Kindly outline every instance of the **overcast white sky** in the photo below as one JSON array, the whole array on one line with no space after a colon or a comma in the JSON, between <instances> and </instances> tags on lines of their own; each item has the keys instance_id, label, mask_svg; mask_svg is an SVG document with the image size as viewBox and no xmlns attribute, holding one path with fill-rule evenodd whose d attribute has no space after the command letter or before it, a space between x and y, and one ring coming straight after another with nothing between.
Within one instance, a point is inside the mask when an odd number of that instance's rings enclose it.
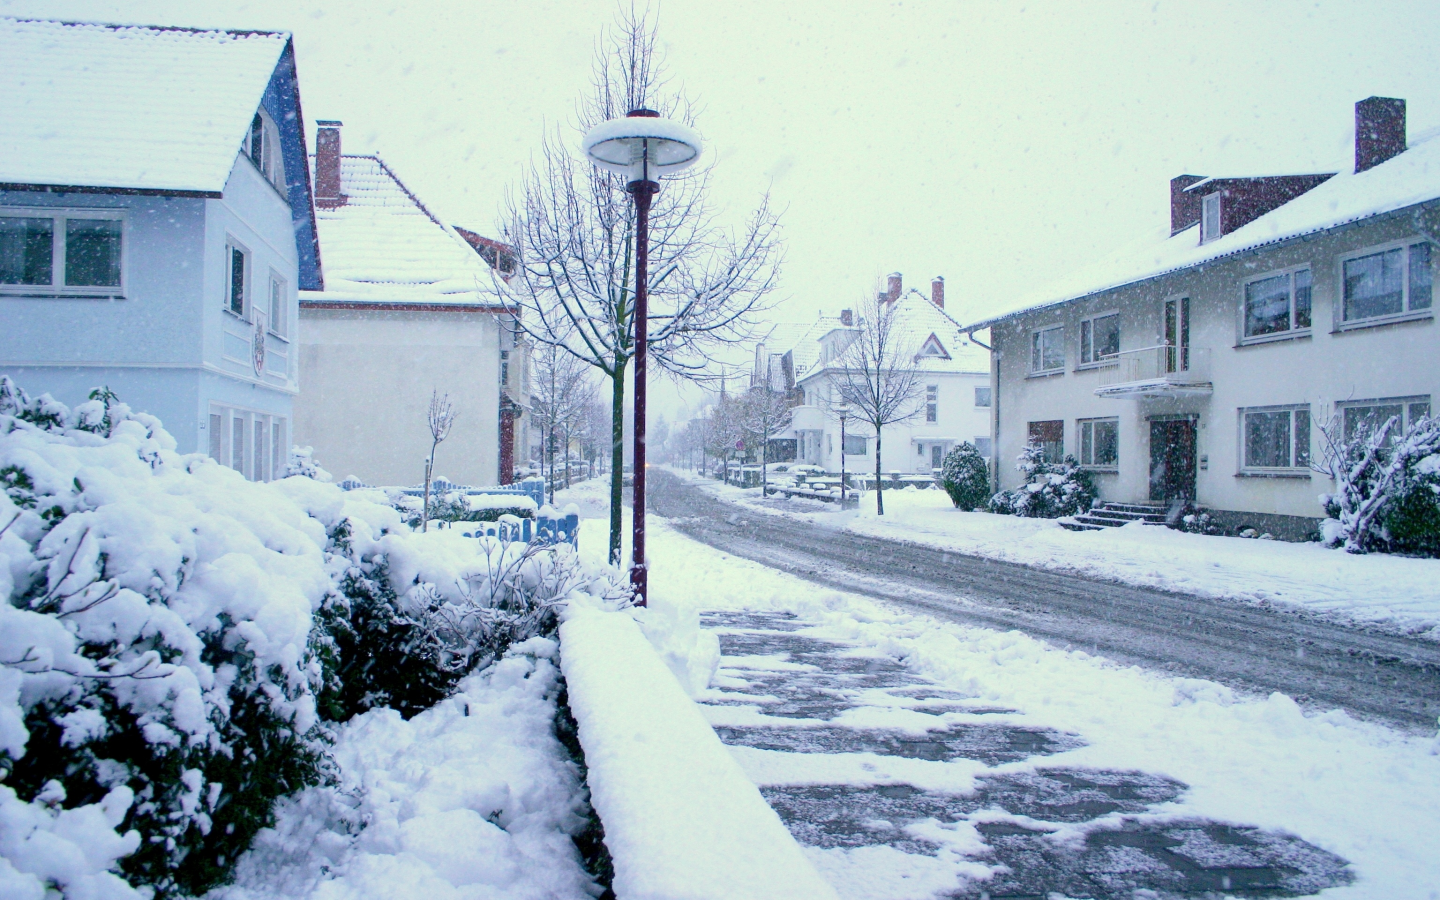
<instances>
[{"instance_id":1,"label":"overcast white sky","mask_svg":"<svg viewBox=\"0 0 1440 900\"><path fill-rule=\"evenodd\" d=\"M1353 102L1373 94L1406 98L1411 135L1440 125L1440 2L1076 2L984 3L665 0L656 5L670 73L705 107L698 123L716 160L715 199L739 218L768 187L784 209L787 254L777 318L799 321L852 304L892 269L923 290L935 274L947 277L948 309L964 320L1168 224L1168 178L1183 172L1210 175L1334 170L1352 162ZM587 80L595 38L616 9L612 0L581 2L195 2L191 0L0 0L4 14L103 21L282 29L294 32L306 117L344 119L347 152L380 152L426 203L456 223L492 234L499 202L528 159L546 122L566 121Z\"/></svg>"}]
</instances>

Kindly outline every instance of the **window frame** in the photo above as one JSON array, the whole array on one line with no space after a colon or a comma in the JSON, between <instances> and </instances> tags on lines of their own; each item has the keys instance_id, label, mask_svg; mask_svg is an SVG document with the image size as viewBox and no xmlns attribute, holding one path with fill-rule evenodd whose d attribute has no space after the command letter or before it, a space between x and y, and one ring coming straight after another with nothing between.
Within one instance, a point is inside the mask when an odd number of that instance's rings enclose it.
<instances>
[{"instance_id":1,"label":"window frame","mask_svg":"<svg viewBox=\"0 0 1440 900\"><path fill-rule=\"evenodd\" d=\"M269 412L217 402L210 402L205 424L209 432L204 441L206 454L219 464L234 469L251 481L271 481L281 479L288 456L289 417ZM260 448L258 442L263 434L265 446ZM241 459L236 460L235 453L238 448Z\"/></svg>"},{"instance_id":2,"label":"window frame","mask_svg":"<svg viewBox=\"0 0 1440 900\"><path fill-rule=\"evenodd\" d=\"M862 456L868 455L868 438L864 435L858 435L851 433L847 433L842 444L842 454L847 457ZM861 449L858 453L850 452L845 446L855 441L860 442Z\"/></svg>"},{"instance_id":3,"label":"window frame","mask_svg":"<svg viewBox=\"0 0 1440 900\"><path fill-rule=\"evenodd\" d=\"M1117 473L1119 468L1120 447L1119 438L1119 416L1110 416L1085 419L1077 419L1077 457L1082 468L1092 471L1100 472ZM1100 463L1095 461L1095 446L1094 431L1097 424L1113 424L1115 428L1115 458L1113 462ZM1087 431L1089 435L1089 452L1087 460Z\"/></svg>"},{"instance_id":4,"label":"window frame","mask_svg":"<svg viewBox=\"0 0 1440 900\"><path fill-rule=\"evenodd\" d=\"M938 392L939 384L925 386L926 397L925 398L925 420L926 424L937 424L939 407L938 398Z\"/></svg>"},{"instance_id":5,"label":"window frame","mask_svg":"<svg viewBox=\"0 0 1440 900\"><path fill-rule=\"evenodd\" d=\"M1081 319L1078 326L1077 370L1098 368L1106 366L1117 365L1120 351L1119 344L1121 339L1120 314L1118 308L1094 314ZM1095 356L1095 336L1094 322L1111 317L1116 318L1116 332L1117 348L1115 353L1099 356ZM1088 361L1085 357L1087 330L1091 346L1091 357Z\"/></svg>"},{"instance_id":6,"label":"window frame","mask_svg":"<svg viewBox=\"0 0 1440 900\"><path fill-rule=\"evenodd\" d=\"M51 279L49 284L0 284L0 295L65 299L126 299L128 294L130 233L128 210L111 208L2 206L0 210L0 218L18 218L51 219ZM68 249L66 243L67 233L66 222L72 219L107 220L120 222L120 250L119 254L120 284L116 286L69 286L64 283Z\"/></svg>"},{"instance_id":7,"label":"window frame","mask_svg":"<svg viewBox=\"0 0 1440 900\"><path fill-rule=\"evenodd\" d=\"M1063 462L1066 454L1065 449L1065 422L1062 418L1054 420L1032 420L1027 422L1026 435L1026 446L1039 445L1044 449L1045 444L1055 444L1057 452L1045 454L1043 458L1049 463L1058 464ZM1055 441L1037 441L1037 431L1044 430L1036 426L1058 426L1059 439Z\"/></svg>"},{"instance_id":8,"label":"window frame","mask_svg":"<svg viewBox=\"0 0 1440 900\"><path fill-rule=\"evenodd\" d=\"M288 186L286 178L286 169L278 126L262 105L256 111L242 144L241 155L250 161L262 178L288 203ZM260 120L261 145L259 159L255 157L253 143L255 130L254 123L256 119Z\"/></svg>"},{"instance_id":9,"label":"window frame","mask_svg":"<svg viewBox=\"0 0 1440 900\"><path fill-rule=\"evenodd\" d=\"M1237 408L1238 430L1237 474L1241 476L1260 477L1310 477L1312 472L1310 465L1314 458L1314 419L1309 403L1243 407ZM1288 413L1287 437L1287 466L1263 466L1251 464L1248 454L1248 419L1249 415ZM1303 446L1305 457L1303 461L1297 460L1298 435L1295 420L1298 412L1304 412L1306 419L1305 442Z\"/></svg>"},{"instance_id":10,"label":"window frame","mask_svg":"<svg viewBox=\"0 0 1440 900\"><path fill-rule=\"evenodd\" d=\"M1221 191L1213 191L1201 196L1200 237L1200 243L1205 244L1223 236L1223 200ZM1214 227L1207 227L1207 222L1213 204Z\"/></svg>"},{"instance_id":11,"label":"window frame","mask_svg":"<svg viewBox=\"0 0 1440 900\"><path fill-rule=\"evenodd\" d=\"M1240 286L1237 325L1237 346L1246 346L1308 337L1313 334L1315 315L1314 291L1315 283L1313 266L1307 262L1244 278ZM1288 326L1286 330L1252 336L1246 334L1246 327L1249 316L1248 293L1250 285L1280 277L1288 277ZM1302 326L1298 324L1296 296L1296 276L1303 271L1310 271L1310 325Z\"/></svg>"},{"instance_id":12,"label":"window frame","mask_svg":"<svg viewBox=\"0 0 1440 900\"><path fill-rule=\"evenodd\" d=\"M1334 305L1334 331L1337 332L1433 318L1436 257L1440 246L1422 235L1412 235L1404 238L1338 255L1336 259L1336 301ZM1405 250L1402 268L1402 308L1400 312L1352 319L1347 319L1347 305L1345 268L1348 263L1371 256L1378 256L1396 249ZM1430 305L1417 309L1411 308L1411 248L1421 244L1429 245L1432 295Z\"/></svg>"},{"instance_id":13,"label":"window frame","mask_svg":"<svg viewBox=\"0 0 1440 900\"><path fill-rule=\"evenodd\" d=\"M988 409L992 408L993 402L993 388L989 385L974 385L975 399L974 406L978 409ZM981 403L981 392L984 391L984 398L985 402Z\"/></svg>"},{"instance_id":14,"label":"window frame","mask_svg":"<svg viewBox=\"0 0 1440 900\"><path fill-rule=\"evenodd\" d=\"M225 313L247 324L252 323L253 303L253 273L254 254L246 245L227 233L225 244L223 286L224 284L224 301L222 307ZM233 258L236 251L243 255L244 261L243 265L241 311L237 313L233 306Z\"/></svg>"},{"instance_id":15,"label":"window frame","mask_svg":"<svg viewBox=\"0 0 1440 900\"><path fill-rule=\"evenodd\" d=\"M1063 323L1030 329L1029 376L1047 376L1057 374L1063 374L1065 370L1065 327ZM1057 366L1049 368L1040 368L1037 364L1043 362L1042 336L1053 332L1058 333L1057 342L1061 357Z\"/></svg>"},{"instance_id":16,"label":"window frame","mask_svg":"<svg viewBox=\"0 0 1440 900\"><path fill-rule=\"evenodd\" d=\"M1377 408L1384 406L1397 406L1401 408L1400 422L1401 434L1415 422L1414 406L1425 405L1429 415L1434 415L1431 395L1422 394L1340 401L1335 402L1335 411L1341 422L1341 436L1347 443L1352 435L1345 433L1344 425L1345 411L1353 409ZM1392 438L1397 434L1392 431Z\"/></svg>"},{"instance_id":17,"label":"window frame","mask_svg":"<svg viewBox=\"0 0 1440 900\"><path fill-rule=\"evenodd\" d=\"M269 273L269 284L270 288L269 303L269 314L266 326L269 334L288 342L289 302L288 281L279 273L272 268ZM275 293L278 285L279 291L278 316Z\"/></svg>"}]
</instances>

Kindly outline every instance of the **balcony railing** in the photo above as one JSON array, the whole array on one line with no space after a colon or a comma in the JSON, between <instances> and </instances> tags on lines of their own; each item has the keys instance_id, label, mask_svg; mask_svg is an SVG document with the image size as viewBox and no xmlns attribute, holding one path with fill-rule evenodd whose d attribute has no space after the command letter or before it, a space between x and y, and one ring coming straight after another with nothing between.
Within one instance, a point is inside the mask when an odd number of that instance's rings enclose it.
<instances>
[{"instance_id":1,"label":"balcony railing","mask_svg":"<svg viewBox=\"0 0 1440 900\"><path fill-rule=\"evenodd\" d=\"M1176 347L1169 344L1123 351L1112 357L1113 363L1100 371L1100 385L1094 392L1100 396L1150 396L1196 394L1208 394L1213 390L1210 373L1210 350L1206 348Z\"/></svg>"},{"instance_id":2,"label":"balcony railing","mask_svg":"<svg viewBox=\"0 0 1440 900\"><path fill-rule=\"evenodd\" d=\"M826 428L826 418L824 410L818 407L809 405L802 405L792 408L792 415L791 430L799 431L822 430Z\"/></svg>"}]
</instances>

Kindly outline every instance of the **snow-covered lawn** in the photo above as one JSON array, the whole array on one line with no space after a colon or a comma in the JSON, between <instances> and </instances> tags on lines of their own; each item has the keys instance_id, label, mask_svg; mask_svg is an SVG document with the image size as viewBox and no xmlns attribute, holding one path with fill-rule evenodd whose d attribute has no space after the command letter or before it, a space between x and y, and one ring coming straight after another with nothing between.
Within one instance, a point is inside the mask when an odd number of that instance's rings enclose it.
<instances>
[{"instance_id":1,"label":"snow-covered lawn","mask_svg":"<svg viewBox=\"0 0 1440 900\"><path fill-rule=\"evenodd\" d=\"M967 554L1215 598L1298 607L1326 618L1440 639L1440 561L1378 554L1359 556L1310 544L1188 534L1162 527L1139 524L1099 531L1069 532L1052 521L955 510L944 491L907 489L885 492L885 517L875 515L874 493L863 493L857 510L839 511L829 504L806 500L760 499L759 489L742 489L672 470L721 498L741 504L758 513L790 517L823 528L836 528L887 539L908 541Z\"/></svg>"},{"instance_id":2,"label":"snow-covered lawn","mask_svg":"<svg viewBox=\"0 0 1440 900\"><path fill-rule=\"evenodd\" d=\"M1307 714L1285 695L1248 700L1212 682L1175 678L1114 664L1079 651L1059 650L1017 632L1000 632L938 621L851 595L840 594L692 541L655 520L650 530L652 595L656 601L694 609L789 610L821 625L802 633L860 645L902 660L914 670L981 702L1017 710L1006 721L1077 733L1087 746L1043 758L986 768L966 759L945 763L861 753L826 756L823 773L788 752L731 748L756 783L907 783L957 793L971 792L980 773L1031 771L1038 765L1140 770L1177 779L1190 787L1182 796L1153 815L1166 819L1202 818L1288 832L1351 861L1357 880L1324 895L1335 898L1433 898L1440 874L1434 836L1440 833L1440 764L1436 739L1403 735L1382 726L1353 720L1341 711ZM971 858L984 862L983 849L957 832L930 871L916 871L918 856L876 852L876 848L806 850L843 895L927 896ZM1015 539L1047 540L1048 528L1005 520Z\"/></svg>"}]
</instances>

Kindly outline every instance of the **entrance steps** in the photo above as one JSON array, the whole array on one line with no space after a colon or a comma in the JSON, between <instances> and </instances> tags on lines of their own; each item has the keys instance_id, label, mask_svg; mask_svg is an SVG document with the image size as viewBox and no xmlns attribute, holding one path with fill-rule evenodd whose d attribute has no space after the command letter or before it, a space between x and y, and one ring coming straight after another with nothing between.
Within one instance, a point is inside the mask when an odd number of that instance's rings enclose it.
<instances>
[{"instance_id":1,"label":"entrance steps","mask_svg":"<svg viewBox=\"0 0 1440 900\"><path fill-rule=\"evenodd\" d=\"M1097 530L1109 527L1118 527L1137 521L1160 525L1165 524L1167 509L1164 505L1106 502L1084 514L1062 518L1059 523L1062 527L1074 531Z\"/></svg>"}]
</instances>

